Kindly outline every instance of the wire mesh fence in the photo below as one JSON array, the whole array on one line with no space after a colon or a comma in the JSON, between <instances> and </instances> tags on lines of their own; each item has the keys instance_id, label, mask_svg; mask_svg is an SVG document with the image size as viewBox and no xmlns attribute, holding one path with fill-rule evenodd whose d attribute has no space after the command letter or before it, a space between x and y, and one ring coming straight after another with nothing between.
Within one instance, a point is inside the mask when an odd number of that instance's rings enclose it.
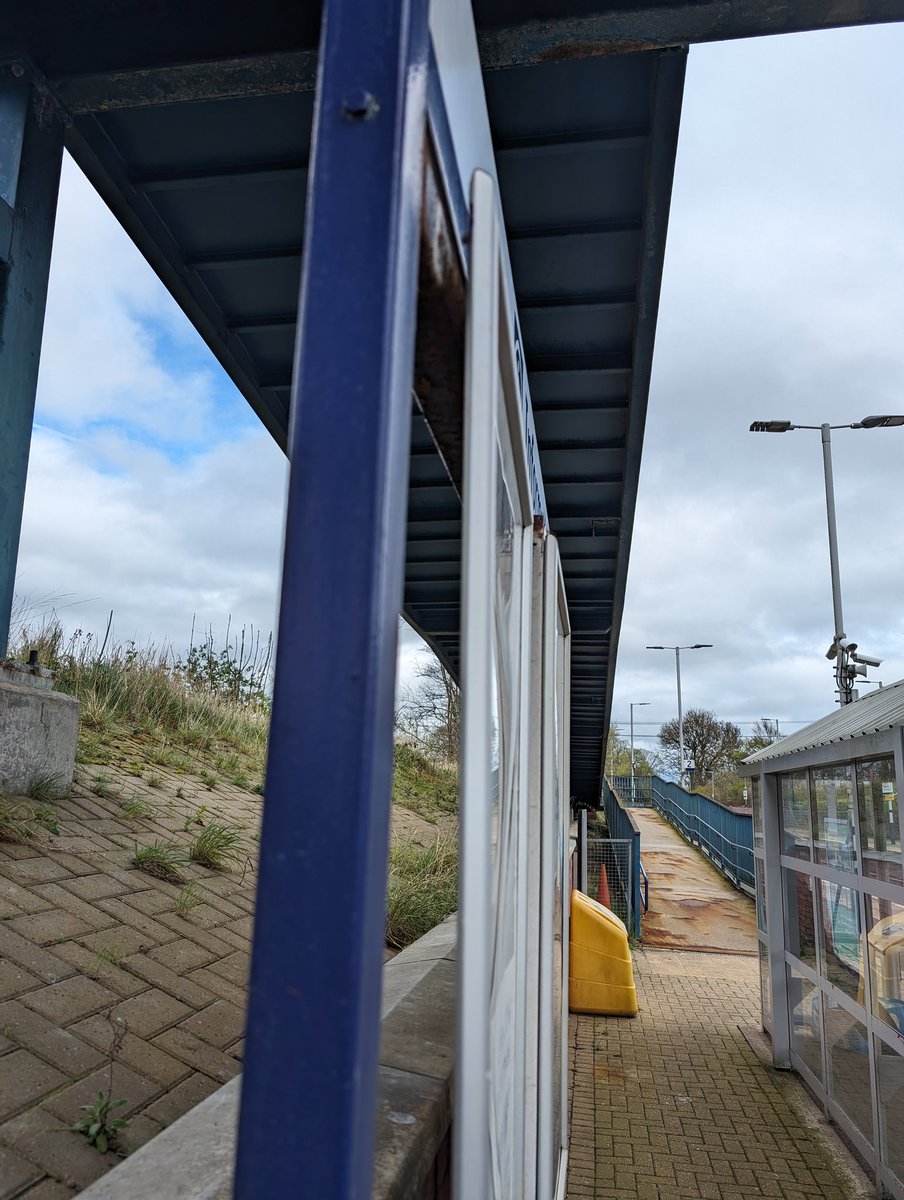
<instances>
[{"instance_id":1,"label":"wire mesh fence","mask_svg":"<svg viewBox=\"0 0 904 1200\"><path fill-rule=\"evenodd\" d=\"M636 775L632 776L611 776L608 781L613 790L618 794L623 804L636 807L654 807L653 786L653 777L649 775Z\"/></svg>"},{"instance_id":2,"label":"wire mesh fence","mask_svg":"<svg viewBox=\"0 0 904 1200\"><path fill-rule=\"evenodd\" d=\"M632 930L634 913L633 846L632 840L592 838L587 839L587 883L588 893L611 910Z\"/></svg>"}]
</instances>

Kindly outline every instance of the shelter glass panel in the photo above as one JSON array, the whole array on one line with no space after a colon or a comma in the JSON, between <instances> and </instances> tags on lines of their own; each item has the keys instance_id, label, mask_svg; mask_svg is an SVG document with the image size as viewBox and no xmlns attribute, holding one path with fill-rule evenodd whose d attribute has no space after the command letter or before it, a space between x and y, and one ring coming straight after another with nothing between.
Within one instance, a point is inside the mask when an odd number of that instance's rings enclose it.
<instances>
[{"instance_id":1,"label":"shelter glass panel","mask_svg":"<svg viewBox=\"0 0 904 1200\"><path fill-rule=\"evenodd\" d=\"M756 893L756 909L758 929L763 933L767 933L767 920L765 900L765 862L758 858L754 860Z\"/></svg>"},{"instance_id":2,"label":"shelter glass panel","mask_svg":"<svg viewBox=\"0 0 904 1200\"><path fill-rule=\"evenodd\" d=\"M857 892L846 886L819 879L819 919L822 951L821 970L823 976L860 1004L864 1002L860 916Z\"/></svg>"},{"instance_id":3,"label":"shelter glass panel","mask_svg":"<svg viewBox=\"0 0 904 1200\"><path fill-rule=\"evenodd\" d=\"M758 943L760 974L761 1000L761 1009L764 1028L771 1029L772 1023L772 1012L768 948L765 942L761 940Z\"/></svg>"},{"instance_id":4,"label":"shelter glass panel","mask_svg":"<svg viewBox=\"0 0 904 1200\"><path fill-rule=\"evenodd\" d=\"M856 769L861 841L861 871L864 876L899 885L903 885L901 832L894 761L892 755L858 763Z\"/></svg>"},{"instance_id":5,"label":"shelter glass panel","mask_svg":"<svg viewBox=\"0 0 904 1200\"><path fill-rule=\"evenodd\" d=\"M788 1001L791 1020L791 1044L793 1052L800 1058L818 1080L822 1083L822 1006L820 989L809 980L789 966L787 970Z\"/></svg>"},{"instance_id":6,"label":"shelter glass panel","mask_svg":"<svg viewBox=\"0 0 904 1200\"><path fill-rule=\"evenodd\" d=\"M818 970L818 960L815 903L816 882L810 875L783 868L785 937L786 950L814 970Z\"/></svg>"},{"instance_id":7,"label":"shelter glass panel","mask_svg":"<svg viewBox=\"0 0 904 1200\"><path fill-rule=\"evenodd\" d=\"M847 1115L869 1144L873 1142L872 1104L867 1033L866 1027L844 1008L835 1004L826 996L824 1017L829 1069L829 1094Z\"/></svg>"},{"instance_id":8,"label":"shelter glass panel","mask_svg":"<svg viewBox=\"0 0 904 1200\"><path fill-rule=\"evenodd\" d=\"M815 861L837 869L852 872L856 870L855 842L855 821L853 787L853 768L851 764L818 767L811 772L811 787Z\"/></svg>"},{"instance_id":9,"label":"shelter glass panel","mask_svg":"<svg viewBox=\"0 0 904 1200\"><path fill-rule=\"evenodd\" d=\"M753 843L755 848L764 848L764 827L760 785L760 779L757 775L750 779L750 789L752 812Z\"/></svg>"},{"instance_id":10,"label":"shelter glass panel","mask_svg":"<svg viewBox=\"0 0 904 1200\"><path fill-rule=\"evenodd\" d=\"M898 1178L904 1183L904 1058L893 1048L877 1038L874 1042L876 1053L881 1159Z\"/></svg>"},{"instance_id":11,"label":"shelter glass panel","mask_svg":"<svg viewBox=\"0 0 904 1200\"><path fill-rule=\"evenodd\" d=\"M807 771L800 771L781 775L779 780L781 808L782 846L782 853L789 856L807 860L812 859L811 842L809 793Z\"/></svg>"},{"instance_id":12,"label":"shelter glass panel","mask_svg":"<svg viewBox=\"0 0 904 1200\"><path fill-rule=\"evenodd\" d=\"M868 958L871 986L873 1015L904 1036L904 905L865 894Z\"/></svg>"}]
</instances>

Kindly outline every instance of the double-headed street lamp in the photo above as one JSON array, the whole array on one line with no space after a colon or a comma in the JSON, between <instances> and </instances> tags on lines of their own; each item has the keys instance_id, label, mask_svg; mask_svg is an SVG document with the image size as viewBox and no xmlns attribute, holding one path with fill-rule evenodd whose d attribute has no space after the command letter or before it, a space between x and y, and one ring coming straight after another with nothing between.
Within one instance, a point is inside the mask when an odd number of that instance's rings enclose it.
<instances>
[{"instance_id":1,"label":"double-headed street lamp","mask_svg":"<svg viewBox=\"0 0 904 1200\"><path fill-rule=\"evenodd\" d=\"M652 702L632 702L629 704L630 712L630 765L631 787L631 803L634 804L636 800L635 789L635 764L634 741L634 724L633 711L634 707L647 706Z\"/></svg>"},{"instance_id":2,"label":"double-headed street lamp","mask_svg":"<svg viewBox=\"0 0 904 1200\"><path fill-rule=\"evenodd\" d=\"M835 630L834 638L825 657L835 661L835 674L840 702L843 706L857 698L853 686L857 676L865 676L868 666L880 666L881 660L858 652L858 644L846 638L843 621L831 452L831 429L870 429L904 425L904 415L867 416L857 423L834 425L827 423L819 425L798 425L786 420L756 421L751 424L750 432L782 433L799 429L820 430L822 440L830 562Z\"/></svg>"},{"instance_id":3,"label":"double-headed street lamp","mask_svg":"<svg viewBox=\"0 0 904 1200\"><path fill-rule=\"evenodd\" d=\"M688 646L674 646L648 645L646 649L663 650L674 650L676 658L676 670L678 709L679 745L680 781L683 787L685 776L685 761L683 731L683 718L681 693L680 654L681 650L694 650L704 648L712 648L712 644L704 644L699 643Z\"/></svg>"}]
</instances>

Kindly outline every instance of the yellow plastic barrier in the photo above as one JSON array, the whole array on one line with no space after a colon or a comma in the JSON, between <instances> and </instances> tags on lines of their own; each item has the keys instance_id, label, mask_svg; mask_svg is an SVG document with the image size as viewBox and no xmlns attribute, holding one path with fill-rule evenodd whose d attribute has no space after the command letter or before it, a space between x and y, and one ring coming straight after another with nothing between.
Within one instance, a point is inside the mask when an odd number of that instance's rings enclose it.
<instances>
[{"instance_id":1,"label":"yellow plastic barrier","mask_svg":"<svg viewBox=\"0 0 904 1200\"><path fill-rule=\"evenodd\" d=\"M633 974L633 968L626 927L613 912L575 889L571 897L571 923L569 961L569 1007L572 1012L620 1016L633 1016L637 1014L638 1006Z\"/></svg>"}]
</instances>

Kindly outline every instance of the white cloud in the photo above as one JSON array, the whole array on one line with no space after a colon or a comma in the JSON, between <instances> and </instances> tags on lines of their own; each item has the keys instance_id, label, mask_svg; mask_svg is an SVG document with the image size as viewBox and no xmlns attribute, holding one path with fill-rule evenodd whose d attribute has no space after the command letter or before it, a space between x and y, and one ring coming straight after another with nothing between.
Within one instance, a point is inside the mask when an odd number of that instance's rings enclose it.
<instances>
[{"instance_id":1,"label":"white cloud","mask_svg":"<svg viewBox=\"0 0 904 1200\"><path fill-rule=\"evenodd\" d=\"M657 723L675 715L674 656L642 649L647 642L713 642L715 649L689 652L682 663L684 702L733 718L817 718L834 705L832 669L824 656L833 632L822 464L818 431L758 436L747 432L751 419L781 417L808 424L850 422L870 413L904 411L904 215L899 207L904 177L904 152L896 135L904 105L904 83L895 65L904 49L904 28L886 27L692 48L690 56L646 438L613 713L623 723L631 700L653 700L639 715ZM904 675L904 491L901 487L904 429L837 432L833 445L846 632L886 662L870 675L888 682Z\"/></svg>"}]
</instances>

